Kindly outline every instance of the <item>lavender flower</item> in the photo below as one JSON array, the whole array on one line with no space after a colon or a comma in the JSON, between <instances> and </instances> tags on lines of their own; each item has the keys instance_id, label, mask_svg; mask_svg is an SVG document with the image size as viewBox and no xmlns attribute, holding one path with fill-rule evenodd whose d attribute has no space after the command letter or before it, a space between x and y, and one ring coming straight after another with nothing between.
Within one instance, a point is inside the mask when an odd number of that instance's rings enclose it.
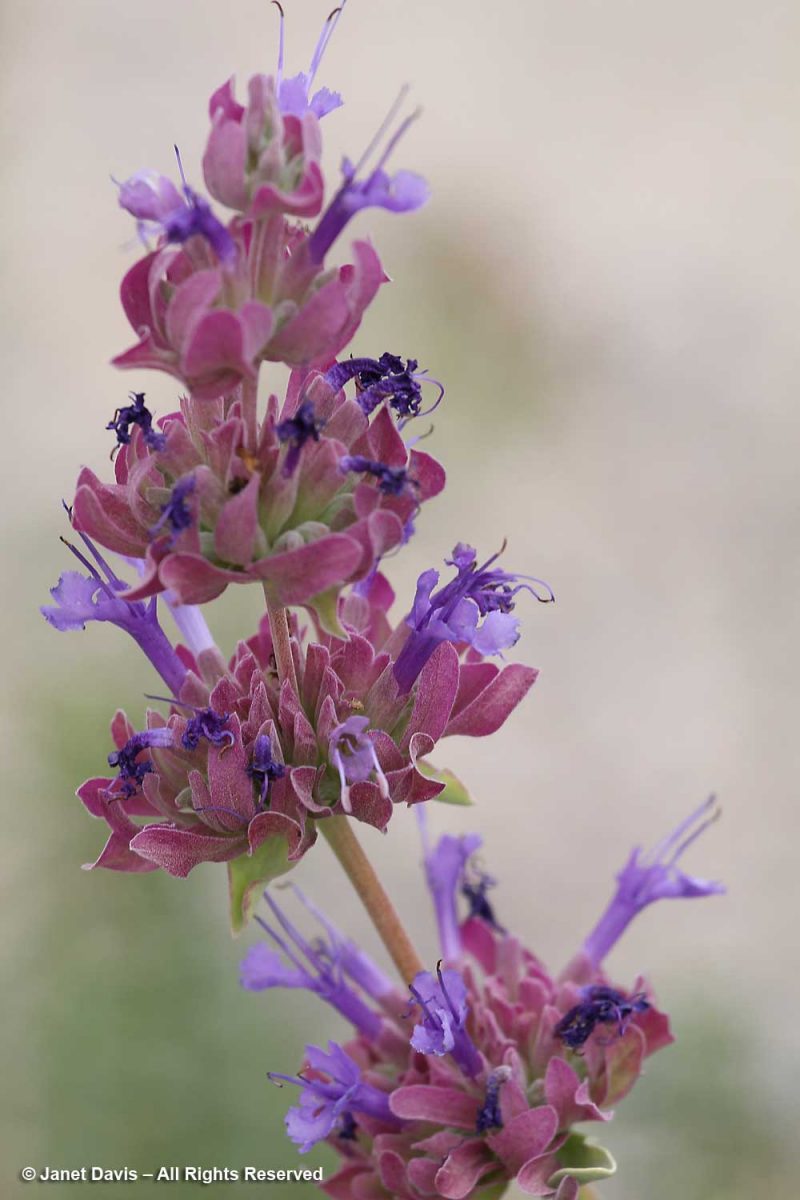
<instances>
[{"instance_id":1,"label":"lavender flower","mask_svg":"<svg viewBox=\"0 0 800 1200\"><path fill-rule=\"evenodd\" d=\"M192 189L186 182L178 149L175 147L182 184L182 195L170 180L151 170L140 171L119 185L119 205L136 218L140 235L155 233L163 237L167 242L181 244L195 236L203 238L212 248L221 262L230 263L236 258L236 246L230 232L214 215L208 202Z\"/></svg>"},{"instance_id":2,"label":"lavender flower","mask_svg":"<svg viewBox=\"0 0 800 1200\"><path fill-rule=\"evenodd\" d=\"M470 645L480 656L498 654L518 641L518 620L512 616L516 595L522 590L530 592L543 604L554 599L551 589L540 580L514 574L491 567L500 554L495 554L478 568L476 550L461 542L454 549L452 559L445 561L456 568L456 578L437 590L439 571L430 568L419 576L413 607L406 621L412 631L394 665L395 677L401 692L408 692L438 645L445 641ZM545 590L541 595L532 584Z\"/></svg>"},{"instance_id":3,"label":"lavender flower","mask_svg":"<svg viewBox=\"0 0 800 1200\"><path fill-rule=\"evenodd\" d=\"M257 991L280 987L305 989L319 996L369 1038L377 1037L381 1028L381 1018L365 1001L362 992L374 1000L381 1000L391 989L391 984L365 953L343 938L326 919L323 924L328 937L309 942L289 919L270 894L265 892L265 898L277 922L278 929L257 915L257 922L277 947L278 952L261 943L251 947L241 964L240 982L247 990ZM318 915L299 890L294 889L299 898L314 914ZM349 977L356 987L347 982Z\"/></svg>"},{"instance_id":4,"label":"lavender flower","mask_svg":"<svg viewBox=\"0 0 800 1200\"><path fill-rule=\"evenodd\" d=\"M310 111L319 119L341 106L343 102L339 93L322 88L310 96L311 88L325 52L348 0L344 0L328 16L313 54L307 74L302 72L284 80L284 11L278 0L272 0L280 13L280 27L277 75L277 90L279 107L283 114L302 117Z\"/></svg>"},{"instance_id":5,"label":"lavender flower","mask_svg":"<svg viewBox=\"0 0 800 1200\"><path fill-rule=\"evenodd\" d=\"M409 990L422 1011L422 1021L415 1026L411 1039L411 1046L421 1053L439 1056L450 1054L464 1072L471 1077L476 1075L483 1069L480 1055L466 1031L465 1024L468 1010L466 985L460 974L454 970L442 970L440 965L435 978L430 972L421 972L414 979Z\"/></svg>"},{"instance_id":6,"label":"lavender flower","mask_svg":"<svg viewBox=\"0 0 800 1200\"><path fill-rule=\"evenodd\" d=\"M462 955L462 945L457 908L457 893L462 884L467 864L472 855L482 846L484 840L477 834L469 834L456 837L447 834L440 838L434 849L430 849L427 830L427 819L424 809L421 805L416 811L423 842L425 875L434 904L442 954L445 961L456 961Z\"/></svg>"},{"instance_id":7,"label":"lavender flower","mask_svg":"<svg viewBox=\"0 0 800 1200\"><path fill-rule=\"evenodd\" d=\"M428 184L418 175L402 169L391 176L383 169L394 148L418 114L414 113L403 121L388 143L376 165L364 180L357 179L359 171L363 168L394 118L408 90L404 88L377 134L358 163L354 165L346 158L342 165L343 183L321 218L309 241L309 252L312 262L322 263L328 251L351 219L362 209L374 207L397 213L413 211L422 206L429 197Z\"/></svg>"},{"instance_id":8,"label":"lavender flower","mask_svg":"<svg viewBox=\"0 0 800 1200\"><path fill-rule=\"evenodd\" d=\"M123 630L133 638L174 694L178 694L186 677L187 671L158 621L156 596L146 603L121 600L118 594L127 590L129 585L119 579L88 537L79 533L94 562L89 561L72 543L62 539L88 573L71 571L63 573L51 591L55 606L42 606L40 611L49 624L60 631L82 630L91 621L108 622Z\"/></svg>"},{"instance_id":9,"label":"lavender flower","mask_svg":"<svg viewBox=\"0 0 800 1200\"><path fill-rule=\"evenodd\" d=\"M354 1134L353 1113L364 1113L390 1124L398 1124L390 1111L388 1094L363 1080L361 1070L340 1045L330 1040L327 1053L315 1046L306 1046L306 1066L300 1076L288 1076L270 1072L270 1079L296 1083L301 1089L299 1106L290 1108L285 1121L289 1138L299 1146L301 1153L306 1153L316 1144L337 1132L348 1139Z\"/></svg>"},{"instance_id":10,"label":"lavender flower","mask_svg":"<svg viewBox=\"0 0 800 1200\"><path fill-rule=\"evenodd\" d=\"M634 848L626 864L617 876L617 890L597 924L584 942L583 950L593 964L600 965L636 915L649 904L662 899L693 898L724 893L725 889L721 883L687 875L676 864L688 848L721 814L712 795L647 854L639 847Z\"/></svg>"},{"instance_id":11,"label":"lavender flower","mask_svg":"<svg viewBox=\"0 0 800 1200\"><path fill-rule=\"evenodd\" d=\"M329 741L329 756L339 775L341 787L341 804L346 813L351 811L349 785L365 781L375 772L381 795L385 798L389 797L388 783L377 756L374 744L365 731L369 726L369 718L355 715L348 718L332 730Z\"/></svg>"}]
</instances>

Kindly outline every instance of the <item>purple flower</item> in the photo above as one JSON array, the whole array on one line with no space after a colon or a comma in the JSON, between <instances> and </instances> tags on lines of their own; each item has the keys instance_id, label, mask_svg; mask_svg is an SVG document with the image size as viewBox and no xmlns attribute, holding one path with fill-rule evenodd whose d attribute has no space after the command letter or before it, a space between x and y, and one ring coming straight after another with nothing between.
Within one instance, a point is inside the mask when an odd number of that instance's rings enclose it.
<instances>
[{"instance_id":1,"label":"purple flower","mask_svg":"<svg viewBox=\"0 0 800 1200\"><path fill-rule=\"evenodd\" d=\"M318 442L325 423L315 417L313 402L305 400L299 406L293 416L282 421L275 427L279 442L290 444L284 464L283 473L287 478L293 474L298 464L303 447L310 440Z\"/></svg>"},{"instance_id":2,"label":"purple flower","mask_svg":"<svg viewBox=\"0 0 800 1200\"><path fill-rule=\"evenodd\" d=\"M325 88L320 89L310 98L310 91L325 52L348 0L344 0L328 16L313 54L307 74L302 72L287 79L283 79L284 57L284 11L278 0L273 0L280 13L280 32L277 77L277 90L279 107L283 114L302 118L309 111L320 119L343 104L340 94Z\"/></svg>"},{"instance_id":3,"label":"purple flower","mask_svg":"<svg viewBox=\"0 0 800 1200\"><path fill-rule=\"evenodd\" d=\"M135 733L122 748L109 754L108 759L109 766L119 770L119 779L122 794L127 797L134 795L138 790L145 775L153 771L153 766L149 759L142 759L138 756L151 747L170 748L173 743L173 736L170 729L163 727Z\"/></svg>"},{"instance_id":4,"label":"purple flower","mask_svg":"<svg viewBox=\"0 0 800 1200\"><path fill-rule=\"evenodd\" d=\"M411 995L422 1011L422 1021L415 1026L411 1039L411 1046L420 1053L443 1056L449 1053L467 1075L474 1078L482 1069L481 1057L465 1028L467 1013L467 988L461 976L456 970L442 970L439 965L436 978L429 972L420 972L410 986Z\"/></svg>"},{"instance_id":5,"label":"purple flower","mask_svg":"<svg viewBox=\"0 0 800 1200\"><path fill-rule=\"evenodd\" d=\"M427 817L422 805L416 811L423 842L425 875L433 900L443 958L447 962L459 960L463 950L457 910L457 893L463 882L468 861L484 842L478 834L469 834L456 837L449 835L442 836L433 850L429 848L427 830Z\"/></svg>"},{"instance_id":6,"label":"purple flower","mask_svg":"<svg viewBox=\"0 0 800 1200\"><path fill-rule=\"evenodd\" d=\"M429 197L429 186L419 175L402 170L390 176L383 168L397 143L418 114L414 113L403 121L388 143L376 166L363 181L359 181L357 176L393 119L405 96L404 88L385 121L358 164L354 165L346 158L342 164L343 182L311 236L308 245L311 261L322 264L328 251L354 215L365 208L378 207L393 212L414 211L423 205Z\"/></svg>"},{"instance_id":7,"label":"purple flower","mask_svg":"<svg viewBox=\"0 0 800 1200\"><path fill-rule=\"evenodd\" d=\"M129 602L119 598L119 593L128 590L128 585L118 578L87 536L79 533L93 559L94 564L72 544L63 539L68 548L85 568L88 574L72 571L63 573L50 592L56 606L43 606L40 611L49 624L60 631L83 630L90 621L108 622L125 631L135 640L172 692L178 694L188 673L158 621L156 596L148 602Z\"/></svg>"},{"instance_id":8,"label":"purple flower","mask_svg":"<svg viewBox=\"0 0 800 1200\"><path fill-rule=\"evenodd\" d=\"M192 237L199 236L208 242L221 262L230 263L236 256L235 242L225 225L214 215L208 202L188 186L184 176L180 156L176 146L175 150L182 181L182 195L171 181L154 171L146 170L137 173L119 186L119 205L137 219L139 231L142 236L152 232L164 237L168 243L182 244Z\"/></svg>"},{"instance_id":9,"label":"purple flower","mask_svg":"<svg viewBox=\"0 0 800 1200\"><path fill-rule=\"evenodd\" d=\"M130 429L132 425L140 428L145 442L149 449L156 451L163 450L166 444L166 436L152 428L152 414L144 404L145 394L130 392L132 404L118 408L112 419L106 426L106 430L113 430L117 437L117 449L121 446L129 444L132 436Z\"/></svg>"},{"instance_id":10,"label":"purple flower","mask_svg":"<svg viewBox=\"0 0 800 1200\"><path fill-rule=\"evenodd\" d=\"M259 734L255 741L252 759L247 768L247 774L258 786L260 800L262 807L266 804L269 786L272 781L284 777L286 769L284 765L273 758L271 739L268 734Z\"/></svg>"},{"instance_id":11,"label":"purple flower","mask_svg":"<svg viewBox=\"0 0 800 1200\"><path fill-rule=\"evenodd\" d=\"M381 1017L365 1001L361 993L378 1000L392 990L392 985L367 955L347 940L309 903L298 889L294 889L301 901L323 923L327 936L309 942L266 891L265 898L278 923L277 929L258 915L255 919L277 947L278 952L261 943L251 947L240 966L240 982L245 989L257 991L278 987L301 988L318 995L368 1038L377 1038L381 1028Z\"/></svg>"},{"instance_id":12,"label":"purple flower","mask_svg":"<svg viewBox=\"0 0 800 1200\"><path fill-rule=\"evenodd\" d=\"M160 519L151 527L149 532L151 538L156 537L167 524L170 528L173 538L185 530L191 527L194 522L194 515L187 503L188 498L195 492L195 481L193 475L177 482L174 486L167 504L162 507Z\"/></svg>"},{"instance_id":13,"label":"purple flower","mask_svg":"<svg viewBox=\"0 0 800 1200\"><path fill-rule=\"evenodd\" d=\"M341 786L341 803L345 812L351 812L349 785L367 780L375 772L381 796L389 798L388 783L379 762L374 744L365 731L369 726L369 718L353 715L332 730L329 740L329 758L339 774Z\"/></svg>"},{"instance_id":14,"label":"purple flower","mask_svg":"<svg viewBox=\"0 0 800 1200\"><path fill-rule=\"evenodd\" d=\"M601 918L584 943L583 950L595 967L603 961L635 916L648 905L659 900L673 898L692 898L724 893L725 889L721 883L687 875L677 867L677 863L686 850L721 814L712 795L671 833L646 854L640 847L634 848L626 864L617 876L617 890Z\"/></svg>"},{"instance_id":15,"label":"purple flower","mask_svg":"<svg viewBox=\"0 0 800 1200\"><path fill-rule=\"evenodd\" d=\"M409 490L418 486L415 480L409 478L408 471L405 467L392 468L385 464L368 458L362 455L351 455L343 457L340 461L340 467L345 472L365 473L374 476L378 482L378 488L384 495L401 495Z\"/></svg>"},{"instance_id":16,"label":"purple flower","mask_svg":"<svg viewBox=\"0 0 800 1200\"><path fill-rule=\"evenodd\" d=\"M424 371L418 371L418 360L408 359L404 362L401 357L385 352L377 360L368 358L354 358L333 365L325 374L326 381L337 390L343 387L351 378L356 380L356 400L368 417L382 401L386 401L403 423L413 417L429 415L437 407L444 395L444 386ZM440 390L437 398L429 408L422 411L422 383L433 383Z\"/></svg>"},{"instance_id":17,"label":"purple flower","mask_svg":"<svg viewBox=\"0 0 800 1200\"><path fill-rule=\"evenodd\" d=\"M330 1040L327 1053L315 1046L307 1046L305 1072L298 1076L289 1076L270 1072L270 1078L295 1084L302 1088L299 1105L288 1110L285 1123L289 1137L299 1146L301 1153L306 1153L316 1144L336 1132L349 1139L354 1131L353 1114L363 1113L393 1125L398 1124L390 1111L388 1094L371 1084L364 1082L360 1068L337 1043Z\"/></svg>"},{"instance_id":18,"label":"purple flower","mask_svg":"<svg viewBox=\"0 0 800 1200\"><path fill-rule=\"evenodd\" d=\"M584 1045L598 1024L615 1025L617 1036L623 1036L632 1015L647 1011L651 1006L643 993L637 993L630 997L611 987L603 985L593 985L583 988L581 1002L572 1007L555 1026L554 1034L570 1048L575 1050Z\"/></svg>"},{"instance_id":19,"label":"purple flower","mask_svg":"<svg viewBox=\"0 0 800 1200\"><path fill-rule=\"evenodd\" d=\"M494 555L478 568L475 549L459 542L447 564L456 567L457 577L438 590L439 572L432 568L419 576L413 607L406 621L412 631L394 665L395 677L401 692L408 692L424 666L438 645L445 641L468 644L480 655L498 654L518 641L518 620L511 615L519 590L528 591L544 604L554 599L551 589L540 580L514 574L492 567L499 555ZM532 584L546 590L542 596Z\"/></svg>"}]
</instances>

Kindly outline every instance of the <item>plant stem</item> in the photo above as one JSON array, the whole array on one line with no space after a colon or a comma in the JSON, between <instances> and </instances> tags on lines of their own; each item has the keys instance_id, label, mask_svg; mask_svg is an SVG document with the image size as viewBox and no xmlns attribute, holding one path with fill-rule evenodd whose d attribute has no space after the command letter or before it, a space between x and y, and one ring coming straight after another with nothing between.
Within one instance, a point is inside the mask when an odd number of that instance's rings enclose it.
<instances>
[{"instance_id":1,"label":"plant stem","mask_svg":"<svg viewBox=\"0 0 800 1200\"><path fill-rule=\"evenodd\" d=\"M265 597L267 601L267 610L272 638L273 648L279 680L288 680L297 695L298 685L291 645L287 610L283 607L271 605L267 594L266 585L264 585Z\"/></svg>"},{"instance_id":2,"label":"plant stem","mask_svg":"<svg viewBox=\"0 0 800 1200\"><path fill-rule=\"evenodd\" d=\"M340 814L318 821L318 828L323 833L361 900L406 985L424 968L408 936L393 905L353 831L351 820Z\"/></svg>"}]
</instances>

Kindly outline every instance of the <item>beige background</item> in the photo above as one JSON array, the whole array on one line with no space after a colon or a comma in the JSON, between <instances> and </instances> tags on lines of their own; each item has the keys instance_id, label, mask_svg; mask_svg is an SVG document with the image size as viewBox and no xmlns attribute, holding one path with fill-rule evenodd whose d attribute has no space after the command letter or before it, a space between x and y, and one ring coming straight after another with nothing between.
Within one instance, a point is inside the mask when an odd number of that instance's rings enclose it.
<instances>
[{"instance_id":1,"label":"beige background","mask_svg":"<svg viewBox=\"0 0 800 1200\"><path fill-rule=\"evenodd\" d=\"M357 336L355 352L413 354L448 386L429 446L449 467L449 492L425 511L416 540L390 570L403 604L418 572L466 538L488 553L508 536L507 565L548 578L559 600L551 609L520 603L525 628L518 654L543 672L527 703L493 740L445 744L437 754L468 782L478 803L470 813L437 812L437 823L483 832L501 914L556 968L592 923L632 842L654 839L711 790L719 792L726 818L692 853L690 867L729 882L729 898L648 911L611 960L621 982L645 969L675 1015L679 1044L655 1062L604 1138L622 1162L605 1200L790 1195L790 1138L798 1097L797 661L798 223L799 9L788 3L537 0L351 0L319 80L344 92L346 107L326 120L328 170L366 143L401 82L426 109L395 158L430 179L434 200L416 217L363 214L393 277ZM265 1069L294 1070L305 1038L326 1036L315 1005L239 994L225 920L221 872L202 868L186 883L81 874L101 835L71 798L75 785L104 762L107 720L117 703L135 715L150 681L133 648L107 628L60 639L35 613L66 563L59 506L82 462L105 470L110 436L102 428L129 386L144 386L158 411L172 407L175 391L167 377L115 374L107 360L131 341L115 292L134 251L110 181L146 165L170 172L175 140L198 187L208 94L227 76L272 68L277 32L274 10L260 0L224 5L207 0L5 0L2 11L2 288L5 739L3 895L0 924L9 941L4 1029L10 1079L0 1192L11 1195L21 1165L292 1164ZM422 945L433 954L429 914L420 893L414 823L399 811L388 839L365 836ZM364 924L324 847L298 869L297 879L358 932ZM304 67L327 9L316 0L287 0L289 64ZM244 590L217 603L210 619L226 648L256 620L257 598Z\"/></svg>"}]
</instances>

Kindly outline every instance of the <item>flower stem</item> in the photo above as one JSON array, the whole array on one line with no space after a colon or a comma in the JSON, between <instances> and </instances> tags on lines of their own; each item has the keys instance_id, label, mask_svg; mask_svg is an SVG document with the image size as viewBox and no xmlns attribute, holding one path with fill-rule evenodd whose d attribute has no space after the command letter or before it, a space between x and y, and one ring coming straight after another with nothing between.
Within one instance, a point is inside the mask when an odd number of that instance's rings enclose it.
<instances>
[{"instance_id":1,"label":"flower stem","mask_svg":"<svg viewBox=\"0 0 800 1200\"><path fill-rule=\"evenodd\" d=\"M266 595L266 584L265 587L265 597L267 601L267 609L278 676L280 681L288 680L296 694L299 695L297 679L292 651L288 621L288 616L286 608L272 605Z\"/></svg>"},{"instance_id":2,"label":"flower stem","mask_svg":"<svg viewBox=\"0 0 800 1200\"><path fill-rule=\"evenodd\" d=\"M350 819L341 815L335 815L317 822L319 830L323 833L361 900L403 980L407 985L424 967L408 936L392 903L354 833Z\"/></svg>"}]
</instances>

